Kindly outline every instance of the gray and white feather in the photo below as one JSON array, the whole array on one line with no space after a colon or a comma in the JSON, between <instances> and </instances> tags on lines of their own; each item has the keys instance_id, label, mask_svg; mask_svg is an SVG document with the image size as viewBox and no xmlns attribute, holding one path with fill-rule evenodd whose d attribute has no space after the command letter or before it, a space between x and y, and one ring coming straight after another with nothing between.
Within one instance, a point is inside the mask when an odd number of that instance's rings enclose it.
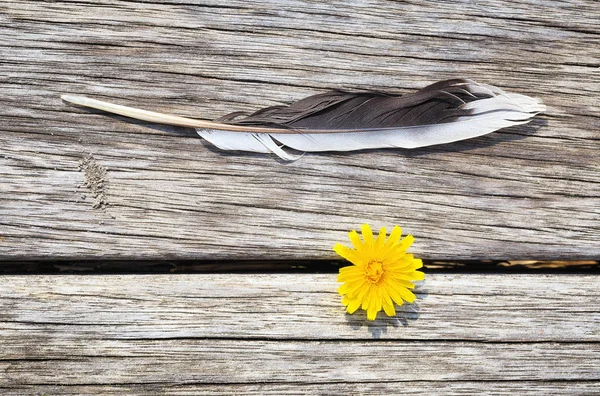
<instances>
[{"instance_id":1,"label":"gray and white feather","mask_svg":"<svg viewBox=\"0 0 600 396\"><path fill-rule=\"evenodd\" d=\"M353 92L334 91L311 96L288 105L268 107L251 114L237 112L229 114L213 122L168 115L117 105L83 97L66 95L61 98L71 103L147 121L195 128L200 136L221 149L275 154L284 160L296 160L305 152L344 151L384 148L399 148L410 149L453 142L476 137L504 128L529 122L537 114L547 109L539 99L519 94L507 93L496 87L464 79L451 79L430 85L412 94L402 96L371 92ZM290 149L301 153L292 153Z\"/></svg>"}]
</instances>

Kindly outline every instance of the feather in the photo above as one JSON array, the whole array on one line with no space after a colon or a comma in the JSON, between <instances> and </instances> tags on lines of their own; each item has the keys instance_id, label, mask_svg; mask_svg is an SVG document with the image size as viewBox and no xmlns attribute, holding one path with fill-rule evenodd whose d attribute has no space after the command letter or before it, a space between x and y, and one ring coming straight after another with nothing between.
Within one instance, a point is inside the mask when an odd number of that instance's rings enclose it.
<instances>
[{"instance_id":1,"label":"feather","mask_svg":"<svg viewBox=\"0 0 600 396\"><path fill-rule=\"evenodd\" d=\"M333 91L311 96L287 105L267 107L251 114L237 112L226 115L213 122L168 115L118 105L83 97L66 95L62 99L75 104L146 121L195 128L200 136L221 149L275 154L285 160L295 160L301 156L287 149L303 152L348 151L382 148L403 148L408 149L448 143L481 136L506 127L527 123L537 114L547 109L540 100L519 94L507 93L496 87L464 79L451 79L432 84L412 94L401 96L375 92L355 92Z\"/></svg>"}]
</instances>

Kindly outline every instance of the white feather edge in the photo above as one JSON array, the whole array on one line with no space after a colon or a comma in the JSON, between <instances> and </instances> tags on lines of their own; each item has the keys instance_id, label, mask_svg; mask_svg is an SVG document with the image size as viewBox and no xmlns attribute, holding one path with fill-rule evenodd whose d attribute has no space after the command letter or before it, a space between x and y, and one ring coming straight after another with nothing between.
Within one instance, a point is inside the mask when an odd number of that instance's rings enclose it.
<instances>
[{"instance_id":1,"label":"white feather edge","mask_svg":"<svg viewBox=\"0 0 600 396\"><path fill-rule=\"evenodd\" d=\"M401 148L410 149L454 142L481 136L503 128L527 123L537 114L547 109L538 99L518 94L503 93L497 96L468 103L462 106L473 111L473 115L465 116L453 122L427 125L345 132L319 133L304 133L299 129L296 134L264 133L244 133L210 129L197 129L197 134L222 150L234 150L264 153L273 153L285 160L293 161L302 156L284 151L288 148L303 152L344 151L385 148Z\"/></svg>"}]
</instances>

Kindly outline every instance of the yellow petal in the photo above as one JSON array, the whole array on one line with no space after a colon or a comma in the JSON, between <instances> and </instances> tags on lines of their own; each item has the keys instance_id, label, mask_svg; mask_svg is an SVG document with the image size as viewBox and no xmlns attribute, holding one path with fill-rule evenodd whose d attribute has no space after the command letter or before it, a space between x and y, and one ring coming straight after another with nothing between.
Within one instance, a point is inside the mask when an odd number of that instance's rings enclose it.
<instances>
[{"instance_id":1,"label":"yellow petal","mask_svg":"<svg viewBox=\"0 0 600 396\"><path fill-rule=\"evenodd\" d=\"M343 283L338 289L338 293L341 295L347 295L351 289L351 283Z\"/></svg>"},{"instance_id":2,"label":"yellow petal","mask_svg":"<svg viewBox=\"0 0 600 396\"><path fill-rule=\"evenodd\" d=\"M348 286L347 292L344 294L347 294L349 298L354 298L360 295L361 295L361 293L365 288L369 287L369 282L365 280L361 280L356 282L346 283Z\"/></svg>"},{"instance_id":3,"label":"yellow petal","mask_svg":"<svg viewBox=\"0 0 600 396\"><path fill-rule=\"evenodd\" d=\"M400 249L407 250L414 242L414 238L413 236L409 234L403 239L399 242L398 246Z\"/></svg>"},{"instance_id":4,"label":"yellow petal","mask_svg":"<svg viewBox=\"0 0 600 396\"><path fill-rule=\"evenodd\" d=\"M372 305L377 312L381 311L382 307L382 297L380 287L374 287L374 299L372 303Z\"/></svg>"},{"instance_id":5,"label":"yellow petal","mask_svg":"<svg viewBox=\"0 0 600 396\"><path fill-rule=\"evenodd\" d=\"M423 280L425 279L425 275L423 272L419 271L415 271L408 274L411 279L411 280L418 281Z\"/></svg>"},{"instance_id":6,"label":"yellow petal","mask_svg":"<svg viewBox=\"0 0 600 396\"><path fill-rule=\"evenodd\" d=\"M422 275L420 275L416 273L420 271L414 271L406 273L405 273L401 271L387 271L386 273L386 277L392 280L401 280L408 281L421 280L423 279L417 279Z\"/></svg>"},{"instance_id":7,"label":"yellow petal","mask_svg":"<svg viewBox=\"0 0 600 396\"><path fill-rule=\"evenodd\" d=\"M397 244L393 246L385 249L384 253L382 256L383 260L390 261L395 261L404 260L407 254L405 249L401 249L399 244Z\"/></svg>"},{"instance_id":8,"label":"yellow petal","mask_svg":"<svg viewBox=\"0 0 600 396\"><path fill-rule=\"evenodd\" d=\"M362 268L352 267L354 268L358 270L359 271L350 271L340 272L340 274L338 274L337 281L340 282L350 282L357 281L363 279L365 279L365 275L364 270L360 269Z\"/></svg>"},{"instance_id":9,"label":"yellow petal","mask_svg":"<svg viewBox=\"0 0 600 396\"><path fill-rule=\"evenodd\" d=\"M387 228L383 227L379 230L379 232L378 236L374 243L374 249L375 253L377 253L383 248L385 240L386 234L386 229Z\"/></svg>"},{"instance_id":10,"label":"yellow petal","mask_svg":"<svg viewBox=\"0 0 600 396\"><path fill-rule=\"evenodd\" d=\"M388 270L395 270L393 271L401 270L405 268L409 268L415 265L414 260L409 258L405 255L398 257L392 257L384 259L383 263Z\"/></svg>"},{"instance_id":11,"label":"yellow petal","mask_svg":"<svg viewBox=\"0 0 600 396\"><path fill-rule=\"evenodd\" d=\"M358 267L351 265L349 266L342 267L339 269L339 273L342 274L356 271L358 270L362 271L364 270L360 270Z\"/></svg>"},{"instance_id":12,"label":"yellow petal","mask_svg":"<svg viewBox=\"0 0 600 396\"><path fill-rule=\"evenodd\" d=\"M411 291L407 289L400 286L392 285L391 284L390 291L392 290L398 293L398 294L402 299L403 300L409 303L413 303L415 301L416 297Z\"/></svg>"},{"instance_id":13,"label":"yellow petal","mask_svg":"<svg viewBox=\"0 0 600 396\"><path fill-rule=\"evenodd\" d=\"M361 228L362 236L366 246L372 246L374 241L372 230L368 224L363 224Z\"/></svg>"},{"instance_id":14,"label":"yellow petal","mask_svg":"<svg viewBox=\"0 0 600 396\"><path fill-rule=\"evenodd\" d=\"M406 301L410 303L414 302L416 297L411 291L395 282L386 279L385 286L390 296L396 304L401 305Z\"/></svg>"},{"instance_id":15,"label":"yellow petal","mask_svg":"<svg viewBox=\"0 0 600 396\"><path fill-rule=\"evenodd\" d=\"M351 314L352 314L360 307L361 303L362 302L358 299L352 299L347 306L347 312Z\"/></svg>"},{"instance_id":16,"label":"yellow petal","mask_svg":"<svg viewBox=\"0 0 600 396\"><path fill-rule=\"evenodd\" d=\"M394 303L400 306L404 304L404 300L403 300L401 295L395 290L394 289L390 289L389 291L389 295L392 299Z\"/></svg>"},{"instance_id":17,"label":"yellow petal","mask_svg":"<svg viewBox=\"0 0 600 396\"><path fill-rule=\"evenodd\" d=\"M338 289L338 293L341 295L347 295L351 298L360 293L358 292L365 287L368 287L369 282L365 279L360 279L356 281L344 282Z\"/></svg>"},{"instance_id":18,"label":"yellow petal","mask_svg":"<svg viewBox=\"0 0 600 396\"><path fill-rule=\"evenodd\" d=\"M423 267L423 263L421 259L414 259L413 257L412 263L415 269L421 268Z\"/></svg>"},{"instance_id":19,"label":"yellow petal","mask_svg":"<svg viewBox=\"0 0 600 396\"><path fill-rule=\"evenodd\" d=\"M399 271L407 273L423 267L423 265L422 261L412 260L414 259L408 260L404 260L404 259L392 264L389 268L394 268L394 271Z\"/></svg>"},{"instance_id":20,"label":"yellow petal","mask_svg":"<svg viewBox=\"0 0 600 396\"><path fill-rule=\"evenodd\" d=\"M367 314L367 319L370 320L375 320L378 310L376 310L372 305L368 307Z\"/></svg>"},{"instance_id":21,"label":"yellow petal","mask_svg":"<svg viewBox=\"0 0 600 396\"><path fill-rule=\"evenodd\" d=\"M363 274L365 273L364 268L363 268L353 265L349 266L348 266L340 268L339 273L341 275L359 274Z\"/></svg>"},{"instance_id":22,"label":"yellow petal","mask_svg":"<svg viewBox=\"0 0 600 396\"><path fill-rule=\"evenodd\" d=\"M345 259L358 266L361 262L360 256L358 255L356 250L351 249L339 243L334 246L333 250L340 256Z\"/></svg>"},{"instance_id":23,"label":"yellow petal","mask_svg":"<svg viewBox=\"0 0 600 396\"><path fill-rule=\"evenodd\" d=\"M389 316L393 316L397 315L395 310L394 305L389 295L386 290L382 295L383 299L383 307L385 314Z\"/></svg>"},{"instance_id":24,"label":"yellow petal","mask_svg":"<svg viewBox=\"0 0 600 396\"><path fill-rule=\"evenodd\" d=\"M348 235L351 242L356 249L359 250L363 247L363 243L358 234L355 230L352 230Z\"/></svg>"},{"instance_id":25,"label":"yellow petal","mask_svg":"<svg viewBox=\"0 0 600 396\"><path fill-rule=\"evenodd\" d=\"M347 296L343 296L342 301L341 301L344 306L347 306L349 304L350 300Z\"/></svg>"},{"instance_id":26,"label":"yellow petal","mask_svg":"<svg viewBox=\"0 0 600 396\"><path fill-rule=\"evenodd\" d=\"M363 310L367 310L370 306L373 299L373 287L369 286L368 288L364 290L362 301L362 306L361 306Z\"/></svg>"},{"instance_id":27,"label":"yellow petal","mask_svg":"<svg viewBox=\"0 0 600 396\"><path fill-rule=\"evenodd\" d=\"M388 248L399 242L402 233L402 229L399 226L395 225L389 237L385 243L384 248Z\"/></svg>"},{"instance_id":28,"label":"yellow petal","mask_svg":"<svg viewBox=\"0 0 600 396\"><path fill-rule=\"evenodd\" d=\"M388 276L390 275L386 275L386 279L392 282L400 287L403 287L409 289L414 289L415 285L410 281L406 280L395 279ZM385 282L386 284L388 283L386 282Z\"/></svg>"}]
</instances>

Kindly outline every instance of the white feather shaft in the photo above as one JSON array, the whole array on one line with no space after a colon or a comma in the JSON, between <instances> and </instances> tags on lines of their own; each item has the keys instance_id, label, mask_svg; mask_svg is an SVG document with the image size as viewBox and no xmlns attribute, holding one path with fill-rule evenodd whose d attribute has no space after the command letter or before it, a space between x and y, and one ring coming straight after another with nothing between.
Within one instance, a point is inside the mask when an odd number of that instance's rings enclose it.
<instances>
[{"instance_id":1,"label":"white feather shaft","mask_svg":"<svg viewBox=\"0 0 600 396\"><path fill-rule=\"evenodd\" d=\"M136 119L151 122L179 126L197 128L212 128L214 129L225 128L229 131L248 132L253 132L278 131L281 133L289 132L289 130L283 129L279 130L256 127L251 127L225 124L176 116L139 109L115 104L85 97L69 95L62 95L61 99L76 105L95 109Z\"/></svg>"}]
</instances>

